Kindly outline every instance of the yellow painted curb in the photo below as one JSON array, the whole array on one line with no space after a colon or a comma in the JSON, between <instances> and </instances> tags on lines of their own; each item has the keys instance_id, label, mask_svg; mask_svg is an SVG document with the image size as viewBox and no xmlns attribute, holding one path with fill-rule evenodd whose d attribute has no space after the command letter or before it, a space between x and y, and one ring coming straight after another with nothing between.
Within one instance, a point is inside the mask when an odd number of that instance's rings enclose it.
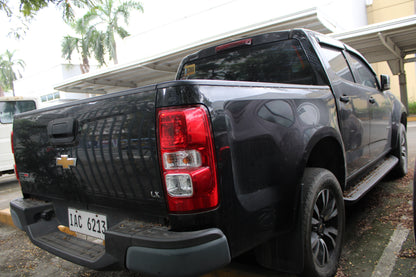
<instances>
[{"instance_id":1,"label":"yellow painted curb","mask_svg":"<svg viewBox=\"0 0 416 277\"><path fill-rule=\"evenodd\" d=\"M415 122L416 120L416 116L414 115L412 115L408 117L407 120L409 122Z\"/></svg>"},{"instance_id":2,"label":"yellow painted curb","mask_svg":"<svg viewBox=\"0 0 416 277\"><path fill-rule=\"evenodd\" d=\"M10 209L2 209L4 210L0 210L0 222L11 226L14 227L16 227L15 226L12 220L10 212Z\"/></svg>"}]
</instances>

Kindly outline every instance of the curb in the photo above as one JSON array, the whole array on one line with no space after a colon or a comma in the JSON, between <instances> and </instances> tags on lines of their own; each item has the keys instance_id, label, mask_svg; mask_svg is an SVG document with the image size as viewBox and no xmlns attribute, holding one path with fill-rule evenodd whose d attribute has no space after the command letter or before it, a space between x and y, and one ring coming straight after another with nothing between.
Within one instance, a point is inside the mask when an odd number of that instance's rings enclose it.
<instances>
[{"instance_id":1,"label":"curb","mask_svg":"<svg viewBox=\"0 0 416 277\"><path fill-rule=\"evenodd\" d=\"M4 210L0 210L0 222L6 224L10 226L15 227L15 226L12 220L10 212L10 209L2 209Z\"/></svg>"},{"instance_id":2,"label":"curb","mask_svg":"<svg viewBox=\"0 0 416 277\"><path fill-rule=\"evenodd\" d=\"M408 116L407 119L408 122L416 122L416 115L412 114Z\"/></svg>"}]
</instances>

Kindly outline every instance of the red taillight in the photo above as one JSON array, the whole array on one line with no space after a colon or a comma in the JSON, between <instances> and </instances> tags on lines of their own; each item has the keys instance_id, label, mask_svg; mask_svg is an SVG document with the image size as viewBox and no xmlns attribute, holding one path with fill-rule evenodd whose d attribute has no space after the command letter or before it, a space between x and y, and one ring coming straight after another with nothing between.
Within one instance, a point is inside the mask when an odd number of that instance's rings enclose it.
<instances>
[{"instance_id":1,"label":"red taillight","mask_svg":"<svg viewBox=\"0 0 416 277\"><path fill-rule=\"evenodd\" d=\"M172 108L160 109L158 113L158 124L159 144L162 174L167 196L169 210L173 212L185 212L210 209L218 206L218 192L216 174L214 150L211 130L209 122L207 110L202 106L182 108Z\"/></svg>"},{"instance_id":2,"label":"red taillight","mask_svg":"<svg viewBox=\"0 0 416 277\"><path fill-rule=\"evenodd\" d=\"M11 133L11 144L12 152L14 155L14 150L13 135L13 130Z\"/></svg>"}]
</instances>

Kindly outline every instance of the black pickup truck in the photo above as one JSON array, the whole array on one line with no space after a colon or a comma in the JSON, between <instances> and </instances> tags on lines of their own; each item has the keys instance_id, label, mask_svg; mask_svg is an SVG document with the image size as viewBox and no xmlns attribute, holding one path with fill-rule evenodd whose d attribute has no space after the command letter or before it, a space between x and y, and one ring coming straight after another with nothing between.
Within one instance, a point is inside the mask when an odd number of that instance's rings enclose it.
<instances>
[{"instance_id":1,"label":"black pickup truck","mask_svg":"<svg viewBox=\"0 0 416 277\"><path fill-rule=\"evenodd\" d=\"M379 80L366 60L355 50L340 42L308 30L296 29L259 35L202 50L184 58L178 70L177 80L138 88L17 115L14 122L13 145L18 178L22 186L23 198L12 201L10 207L14 224L26 232L34 244L72 262L97 269L119 266L145 274L167 276L197 276L226 265L235 257L252 250L261 265L276 270L314 276L331 276L335 274L342 247L345 222L344 203L357 201L390 170L395 176L404 176L407 172L406 109L389 91L389 77L382 74Z\"/></svg>"}]
</instances>

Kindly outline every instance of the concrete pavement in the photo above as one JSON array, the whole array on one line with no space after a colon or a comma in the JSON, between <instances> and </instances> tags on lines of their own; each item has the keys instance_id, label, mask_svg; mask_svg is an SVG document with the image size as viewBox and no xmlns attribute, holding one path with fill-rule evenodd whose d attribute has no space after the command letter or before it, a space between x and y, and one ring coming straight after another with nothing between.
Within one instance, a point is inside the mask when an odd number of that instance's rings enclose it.
<instances>
[{"instance_id":1,"label":"concrete pavement","mask_svg":"<svg viewBox=\"0 0 416 277\"><path fill-rule=\"evenodd\" d=\"M11 226L14 226L10 214L9 205L10 201L16 198L22 197L21 189L17 180L14 174L7 174L0 177L0 222L4 223Z\"/></svg>"}]
</instances>

